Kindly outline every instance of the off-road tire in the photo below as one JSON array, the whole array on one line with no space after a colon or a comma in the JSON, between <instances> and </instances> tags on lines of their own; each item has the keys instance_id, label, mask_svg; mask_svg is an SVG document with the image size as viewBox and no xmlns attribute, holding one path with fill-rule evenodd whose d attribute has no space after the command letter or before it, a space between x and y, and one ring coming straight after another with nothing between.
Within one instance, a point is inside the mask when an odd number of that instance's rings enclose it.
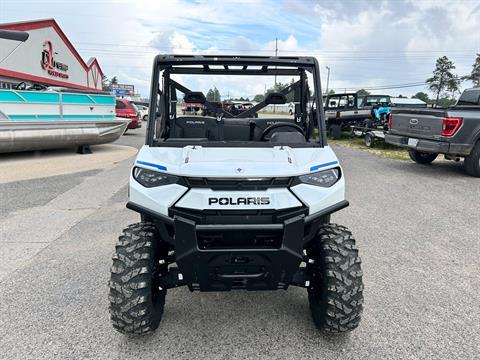
<instances>
[{"instance_id":1,"label":"off-road tire","mask_svg":"<svg viewBox=\"0 0 480 360\"><path fill-rule=\"evenodd\" d=\"M121 333L141 335L153 332L158 326L163 313L166 293L166 289L160 290L157 281L159 273L168 271L168 265L160 265L159 260L168 256L168 249L159 239L155 226L150 223L136 223L127 227L117 241L115 254L113 256L113 264L111 268L111 278L109 285L110 314L113 327Z\"/></svg>"},{"instance_id":2,"label":"off-road tire","mask_svg":"<svg viewBox=\"0 0 480 360\"><path fill-rule=\"evenodd\" d=\"M415 162L419 164L429 164L431 163L437 158L438 154L421 152L414 150L409 150L408 152L411 159Z\"/></svg>"},{"instance_id":3,"label":"off-road tire","mask_svg":"<svg viewBox=\"0 0 480 360\"><path fill-rule=\"evenodd\" d=\"M365 145L370 148L373 148L375 144L375 138L372 134L368 133L366 133L364 139Z\"/></svg>"},{"instance_id":4,"label":"off-road tire","mask_svg":"<svg viewBox=\"0 0 480 360\"><path fill-rule=\"evenodd\" d=\"M307 290L313 320L317 328L328 333L341 333L353 330L359 325L363 308L363 288L361 262L352 234L346 227L330 223L322 226L316 236L309 244L307 248L307 255L310 260L307 264L307 271L312 280Z\"/></svg>"},{"instance_id":5,"label":"off-road tire","mask_svg":"<svg viewBox=\"0 0 480 360\"><path fill-rule=\"evenodd\" d=\"M341 126L337 124L331 124L329 128L329 136L333 139L337 140L341 139Z\"/></svg>"},{"instance_id":6,"label":"off-road tire","mask_svg":"<svg viewBox=\"0 0 480 360\"><path fill-rule=\"evenodd\" d=\"M480 140L476 142L476 143L472 150L472 151L469 155L465 157L464 162L465 171L471 176L480 177Z\"/></svg>"}]
</instances>

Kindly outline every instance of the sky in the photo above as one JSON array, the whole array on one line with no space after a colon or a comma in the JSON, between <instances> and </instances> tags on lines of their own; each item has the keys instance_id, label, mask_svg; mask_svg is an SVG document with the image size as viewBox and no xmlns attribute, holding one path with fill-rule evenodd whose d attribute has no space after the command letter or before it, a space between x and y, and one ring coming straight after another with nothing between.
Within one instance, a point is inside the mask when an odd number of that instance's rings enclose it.
<instances>
[{"instance_id":1,"label":"sky","mask_svg":"<svg viewBox=\"0 0 480 360\"><path fill-rule=\"evenodd\" d=\"M480 49L480 0L423 1L419 0L350 0L346 1L282 0L247 0L243 1L223 0L193 1L177 0L98 1L88 0L36 1L0 0L0 23L49 18L55 19L84 59L96 57L107 77L117 76L120 83L132 84L144 96L148 96L151 69L154 56L160 53L191 54L222 54L275 55L275 38L278 38L278 56L316 56L320 63L323 89L327 81L327 65L330 69L329 88L341 92L365 88L374 93L400 94L410 96L419 91L429 92L423 82L431 75L437 58L444 55L455 62L457 75L467 75ZM247 96L262 92L266 84L258 82L231 81L226 85L231 96ZM204 91L212 82L184 79L187 83ZM470 82L463 82L462 88L471 86ZM220 88L222 95L228 90Z\"/></svg>"}]
</instances>

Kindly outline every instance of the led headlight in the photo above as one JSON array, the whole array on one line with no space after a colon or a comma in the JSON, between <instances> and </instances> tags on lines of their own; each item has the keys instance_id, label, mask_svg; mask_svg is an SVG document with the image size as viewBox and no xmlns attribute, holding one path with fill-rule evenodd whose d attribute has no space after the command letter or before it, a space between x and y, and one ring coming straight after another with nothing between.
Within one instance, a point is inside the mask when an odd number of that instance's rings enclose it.
<instances>
[{"instance_id":1,"label":"led headlight","mask_svg":"<svg viewBox=\"0 0 480 360\"><path fill-rule=\"evenodd\" d=\"M329 187L336 183L340 177L340 173L339 168L335 168L322 171L304 175L298 177L301 183L313 185L323 187Z\"/></svg>"},{"instance_id":2,"label":"led headlight","mask_svg":"<svg viewBox=\"0 0 480 360\"><path fill-rule=\"evenodd\" d=\"M134 179L142 185L149 188L154 187L176 183L178 182L179 178L176 176L160 172L139 167L135 167L133 170L133 175Z\"/></svg>"}]
</instances>

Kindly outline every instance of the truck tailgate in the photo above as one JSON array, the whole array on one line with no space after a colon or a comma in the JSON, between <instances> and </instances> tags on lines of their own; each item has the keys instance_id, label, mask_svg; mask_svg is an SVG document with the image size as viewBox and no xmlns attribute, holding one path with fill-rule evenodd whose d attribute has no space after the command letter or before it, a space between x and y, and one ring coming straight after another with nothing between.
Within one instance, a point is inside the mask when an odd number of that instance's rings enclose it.
<instances>
[{"instance_id":1,"label":"truck tailgate","mask_svg":"<svg viewBox=\"0 0 480 360\"><path fill-rule=\"evenodd\" d=\"M429 110L425 109L420 110L408 109L398 110L392 111L392 115L390 133L398 135L409 136L417 138L437 140L441 139L442 125L443 119L446 115L445 110L441 110L433 109Z\"/></svg>"}]
</instances>

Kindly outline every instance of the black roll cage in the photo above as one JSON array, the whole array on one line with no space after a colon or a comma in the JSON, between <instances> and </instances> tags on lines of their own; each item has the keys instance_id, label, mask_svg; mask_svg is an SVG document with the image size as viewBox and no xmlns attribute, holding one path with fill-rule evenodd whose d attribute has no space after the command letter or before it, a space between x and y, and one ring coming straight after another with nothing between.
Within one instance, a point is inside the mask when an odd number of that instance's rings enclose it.
<instances>
[{"instance_id":1,"label":"black roll cage","mask_svg":"<svg viewBox=\"0 0 480 360\"><path fill-rule=\"evenodd\" d=\"M306 71L312 74L314 85L314 100L316 104L316 110L313 114L317 118L312 122L317 124L320 135L318 145L322 147L327 144L326 138L324 112L321 91L320 75L318 61L313 57L245 56L216 55L158 55L154 58L150 94L150 101L146 139L146 145L153 146L155 137L155 130L165 131L167 113L169 120L176 117L176 107L170 109L172 103L176 104L176 90L188 94L189 89L170 78L170 74L229 75L263 75L300 76L300 80L279 91L285 95L293 91L300 91L302 95L307 93L305 87ZM206 101L205 105L209 111L218 113L227 118L240 117L248 117L266 105L265 100L236 116L221 108L216 107L213 103ZM300 116L302 120L306 120L306 113L302 109L307 109L308 103L306 96L301 96L299 107L296 103L295 107L301 109ZM160 74L162 70L162 89L160 89ZM157 120L161 122L159 129L156 124ZM158 103L156 98L160 95Z\"/></svg>"}]
</instances>

